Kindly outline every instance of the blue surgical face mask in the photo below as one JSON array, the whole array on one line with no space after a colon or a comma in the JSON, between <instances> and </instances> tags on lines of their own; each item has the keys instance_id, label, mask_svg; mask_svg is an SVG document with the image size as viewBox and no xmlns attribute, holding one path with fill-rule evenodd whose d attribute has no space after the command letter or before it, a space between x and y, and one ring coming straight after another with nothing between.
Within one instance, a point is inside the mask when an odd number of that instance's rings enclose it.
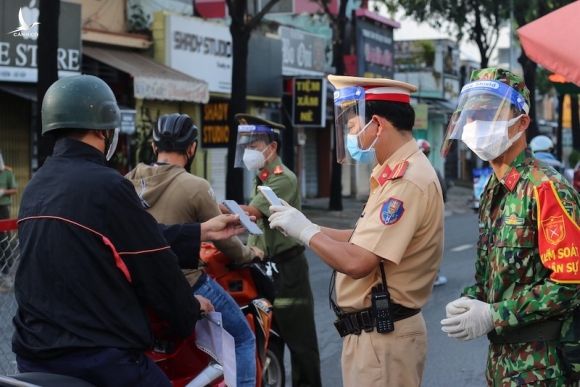
<instances>
[{"instance_id":1,"label":"blue surgical face mask","mask_svg":"<svg viewBox=\"0 0 580 387\"><path fill-rule=\"evenodd\" d=\"M379 137L375 137L375 140L371 144L368 149L360 149L358 137L372 124L372 120L358 134L347 134L347 148L352 158L357 161L364 164L369 164L373 163L376 159L374 146Z\"/></svg>"}]
</instances>

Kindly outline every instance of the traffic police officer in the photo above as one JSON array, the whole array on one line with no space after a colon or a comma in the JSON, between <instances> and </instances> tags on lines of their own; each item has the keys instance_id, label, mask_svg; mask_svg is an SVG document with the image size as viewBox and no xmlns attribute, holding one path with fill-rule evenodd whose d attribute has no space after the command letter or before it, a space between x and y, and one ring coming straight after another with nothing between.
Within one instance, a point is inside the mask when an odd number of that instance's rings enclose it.
<instances>
[{"instance_id":1,"label":"traffic police officer","mask_svg":"<svg viewBox=\"0 0 580 387\"><path fill-rule=\"evenodd\" d=\"M278 154L280 147L280 132L285 129L284 125L246 114L238 114L234 117L239 122L237 147L235 161L235 167L244 167L257 173L254 182L251 202L246 206L242 206L249 214L255 216L264 234L260 236L249 235L248 245L260 247L274 263L278 274L275 281L276 297L273 304L275 320L283 340L290 350L292 369L292 385L296 387L301 386L321 386L319 353L314 318L314 301L309 281L308 266L304 252L304 247L292 239L285 236L279 231L269 227L268 220L270 203L256 190L259 185L268 186L282 199L294 206L301 208L300 195L296 175L283 164ZM279 351L283 359L283 345Z\"/></svg>"},{"instance_id":2,"label":"traffic police officer","mask_svg":"<svg viewBox=\"0 0 580 387\"><path fill-rule=\"evenodd\" d=\"M327 78L335 87L335 107L338 162L353 162L378 163L372 172L370 180L370 194L364 210L354 230L340 230L320 227L312 223L297 209L287 206L271 206L270 227L278 227L311 248L328 264L336 270L336 300L334 308L338 318L335 324L343 340L341 366L344 386L420 386L426 355L426 327L420 308L424 306L430 295L442 254L443 240L443 202L441 188L435 171L412 137L414 112L410 104L410 93L417 89L412 85L388 79L375 79L332 75Z\"/></svg>"},{"instance_id":3,"label":"traffic police officer","mask_svg":"<svg viewBox=\"0 0 580 387\"><path fill-rule=\"evenodd\" d=\"M486 375L489 386L543 385L564 386L575 373L580 376L580 280L578 247L580 243L580 196L560 174L545 164L534 159L526 144L525 132L529 125L529 91L520 76L499 68L487 68L472 72L471 82L464 86L460 94L458 107L450 122L446 142L460 139L483 160L489 161L494 172L484 190L480 205L475 284L464 289L461 297L446 306L447 319L442 320L442 329L451 337L468 340L487 334L490 341ZM450 148L444 145L443 154Z\"/></svg>"}]
</instances>

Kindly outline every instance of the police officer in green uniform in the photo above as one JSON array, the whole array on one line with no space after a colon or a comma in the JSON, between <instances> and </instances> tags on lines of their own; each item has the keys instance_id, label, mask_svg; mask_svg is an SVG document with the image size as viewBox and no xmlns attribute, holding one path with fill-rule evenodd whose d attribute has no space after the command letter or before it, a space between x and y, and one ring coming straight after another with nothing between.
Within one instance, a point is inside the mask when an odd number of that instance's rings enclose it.
<instances>
[{"instance_id":1,"label":"police officer in green uniform","mask_svg":"<svg viewBox=\"0 0 580 387\"><path fill-rule=\"evenodd\" d=\"M479 158L490 162L494 172L483 192L480 207L475 284L464 289L461 297L446 306L447 319L442 320L442 330L452 337L463 340L470 340L487 334L489 343L486 377L489 386L569 386L572 379L580 375L580 283L578 246L580 242L580 196L558 172L548 165L535 159L526 145L525 132L529 125L529 91L520 76L499 68L486 68L474 72L469 83L462 88L457 111L451 119L448 130L448 140L462 140ZM448 148L444 145L444 155Z\"/></svg>"},{"instance_id":2,"label":"police officer in green uniform","mask_svg":"<svg viewBox=\"0 0 580 387\"><path fill-rule=\"evenodd\" d=\"M270 187L277 196L297 208L301 207L297 179L294 173L283 164L278 154L280 147L280 131L285 129L283 125L257 117L245 114L238 114L234 117L239 122L235 166L258 172L254 181L251 202L246 206L242 206L249 214L255 216L264 234L260 236L249 236L248 245L260 247L271 259L277 271L274 311L275 320L283 340L290 350L292 369L292 383L294 387L303 386L321 386L319 353L314 318L314 303L309 279L308 266L304 252L304 247L294 240L283 235L280 231L270 228L268 222L270 204L263 195L258 192L257 187L263 185Z\"/></svg>"},{"instance_id":3,"label":"police officer in green uniform","mask_svg":"<svg viewBox=\"0 0 580 387\"><path fill-rule=\"evenodd\" d=\"M0 220L6 219L10 219L10 209L12 202L12 197L16 195L17 189L17 183L12 169L4 164L2 153L0 151ZM9 274L13 264L9 248L10 232L0 232L0 291L5 291L11 289L13 282L13 277Z\"/></svg>"}]
</instances>

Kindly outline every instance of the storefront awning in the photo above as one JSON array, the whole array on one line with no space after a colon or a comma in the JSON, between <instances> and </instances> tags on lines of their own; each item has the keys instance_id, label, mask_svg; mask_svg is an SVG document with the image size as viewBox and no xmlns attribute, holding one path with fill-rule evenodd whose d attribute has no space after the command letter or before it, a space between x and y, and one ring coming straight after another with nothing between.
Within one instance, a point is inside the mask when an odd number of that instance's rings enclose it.
<instances>
[{"instance_id":1,"label":"storefront awning","mask_svg":"<svg viewBox=\"0 0 580 387\"><path fill-rule=\"evenodd\" d=\"M0 91L2 91L24 99L34 102L36 102L37 98L37 90L35 86L15 86L3 84L0 87Z\"/></svg>"},{"instance_id":2,"label":"storefront awning","mask_svg":"<svg viewBox=\"0 0 580 387\"><path fill-rule=\"evenodd\" d=\"M209 92L207 82L194 78L161 64L150 58L136 52L107 48L83 46L83 54L133 76L134 97L140 99L159 100L180 101L202 103L207 103L209 99Z\"/></svg>"}]
</instances>

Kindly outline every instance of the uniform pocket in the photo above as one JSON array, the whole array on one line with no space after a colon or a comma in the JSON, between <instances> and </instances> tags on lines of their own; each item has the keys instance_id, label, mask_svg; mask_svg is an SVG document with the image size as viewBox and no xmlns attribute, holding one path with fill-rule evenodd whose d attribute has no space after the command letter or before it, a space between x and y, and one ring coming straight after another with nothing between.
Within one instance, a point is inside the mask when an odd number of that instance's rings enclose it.
<instances>
[{"instance_id":1,"label":"uniform pocket","mask_svg":"<svg viewBox=\"0 0 580 387\"><path fill-rule=\"evenodd\" d=\"M505 264L505 267L499 269L505 273L509 280L515 283L527 284L532 282L535 279L536 265L541 263L535 252L537 245L536 231L533 227L519 226L513 226L505 225L498 233L490 248L497 251L496 264L500 266Z\"/></svg>"},{"instance_id":2,"label":"uniform pocket","mask_svg":"<svg viewBox=\"0 0 580 387\"><path fill-rule=\"evenodd\" d=\"M536 229L528 226L515 226L505 225L498 230L493 244L498 247L502 247L519 248L523 249L536 247L537 241Z\"/></svg>"}]
</instances>

